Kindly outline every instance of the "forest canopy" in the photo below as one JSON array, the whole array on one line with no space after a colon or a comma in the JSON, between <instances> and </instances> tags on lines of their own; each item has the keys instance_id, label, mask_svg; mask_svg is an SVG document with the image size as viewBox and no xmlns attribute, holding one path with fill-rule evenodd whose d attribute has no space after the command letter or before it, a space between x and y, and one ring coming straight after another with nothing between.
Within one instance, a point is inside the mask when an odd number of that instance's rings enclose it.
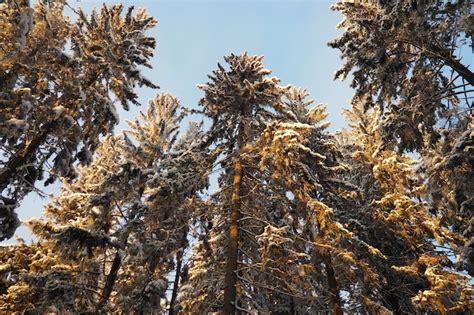
<instances>
[{"instance_id":1,"label":"forest canopy","mask_svg":"<svg viewBox=\"0 0 474 315\"><path fill-rule=\"evenodd\" d=\"M0 246L0 312L34 314L129 314L468 314L474 311L474 123L473 119L474 77L471 64L459 54L461 48L473 49L474 17L471 1L339 1L330 8L342 14L341 35L327 44L343 59L334 79L350 80L354 95L343 113L349 127L331 132L326 107L312 100L305 88L284 84L265 67L265 58L247 52L226 54L198 87L203 94L197 105L187 108L171 93L158 92L122 134L112 131L118 122L117 105L125 109L139 104L136 87L158 88L157 83L142 74L144 68L150 68L156 42L148 33L158 21L143 9L125 8L122 4L106 5L89 13L73 9L73 18L66 13L67 2L59 0L22 1L0 0L0 240L11 239L20 223L16 211L27 195L37 193L38 186L60 181L60 191L45 205L42 218L23 221L36 238L32 241ZM218 189L210 194L210 180L217 177Z\"/></svg>"}]
</instances>

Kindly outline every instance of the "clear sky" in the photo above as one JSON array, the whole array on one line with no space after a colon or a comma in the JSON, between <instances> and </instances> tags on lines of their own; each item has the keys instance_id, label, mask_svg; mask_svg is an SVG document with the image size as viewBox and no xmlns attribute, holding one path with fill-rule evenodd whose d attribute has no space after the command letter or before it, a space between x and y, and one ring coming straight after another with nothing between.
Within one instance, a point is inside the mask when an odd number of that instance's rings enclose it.
<instances>
[{"instance_id":1,"label":"clear sky","mask_svg":"<svg viewBox=\"0 0 474 315\"><path fill-rule=\"evenodd\" d=\"M333 81L333 75L341 64L339 52L328 47L326 43L340 33L335 27L342 17L328 8L333 1L317 0L219 0L184 0L150 1L122 1L126 7L133 5L137 8L146 8L150 14L158 19L159 25L149 33L157 39L157 50L152 62L154 69L144 71L145 76L161 87L159 91L147 89L139 90L140 100L144 105L140 108L132 107L129 112L120 111L120 125L116 129L117 133L127 127L125 121L135 118L139 110L144 110L148 101L156 92L169 92L180 98L182 104L188 107L195 107L203 93L195 85L206 82L207 76L213 70L225 54L247 51L251 54L264 55L264 65L282 80L282 85L291 84L306 88L315 102L327 104L332 130L344 127L344 122L340 114L342 108L346 107L352 94L347 82ZM18 211L21 220L34 216L39 217L42 211L42 205L48 201L31 192ZM103 1L69 0L70 6L83 8L86 13L94 7L100 7ZM25 227L21 227L16 233L27 240L32 237ZM44 190L48 193L56 191L60 185L56 184ZM106 1L107 5L121 2L119 1Z\"/></svg>"}]
</instances>

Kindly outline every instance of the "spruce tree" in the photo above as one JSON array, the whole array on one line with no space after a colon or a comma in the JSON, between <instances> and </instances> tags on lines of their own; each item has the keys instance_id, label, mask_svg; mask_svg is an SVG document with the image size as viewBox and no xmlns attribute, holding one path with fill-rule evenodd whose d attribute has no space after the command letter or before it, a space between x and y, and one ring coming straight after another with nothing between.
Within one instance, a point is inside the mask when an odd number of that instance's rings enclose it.
<instances>
[{"instance_id":1,"label":"spruce tree","mask_svg":"<svg viewBox=\"0 0 474 315\"><path fill-rule=\"evenodd\" d=\"M367 260L366 256L359 252L358 260L366 260L374 269L377 281L363 281L358 289L349 291L351 299L360 294L362 303L353 306L361 312L391 312L401 314L411 314L419 312L435 312L443 314L469 312L473 307L468 297L472 292L468 277L453 270L453 263L450 258L450 245L458 241L460 236L443 226L440 218L429 212L426 202L422 199L427 189L425 180L417 171L417 161L408 155L401 153L384 143L379 124L382 114L379 108L365 110L360 103L345 111L351 129L339 132L340 146L345 156L344 160L350 167L350 172L342 176L341 180L348 181L356 187L358 194L351 205L338 214L339 220L358 238L376 248L384 255L380 258Z\"/></svg>"},{"instance_id":2,"label":"spruce tree","mask_svg":"<svg viewBox=\"0 0 474 315\"><path fill-rule=\"evenodd\" d=\"M372 266L367 266L358 273L347 271L349 265L360 270L365 264L356 261L352 243L356 243L368 255L383 256L376 249L356 238L335 219L336 208L342 208L353 195L354 185L339 180L337 175L348 170L340 161L343 155L338 151L336 140L325 130L329 124L321 122L327 116L321 104L310 109L312 102L305 91L297 88L278 86L278 79L265 77L271 72L264 69L260 58L245 54L231 55L225 58L229 65L228 70L220 65L211 77L211 82L203 86L205 95L201 102L204 107L203 112L215 119L208 138L214 139L215 149L220 155L222 174L219 179L219 191L207 201L202 213L203 219L190 262L189 280L181 290L181 309L183 313L201 313L221 311L228 314L244 311L284 313L311 313L326 309L341 315L343 311L342 291L350 286L349 280L373 274Z\"/></svg>"},{"instance_id":3,"label":"spruce tree","mask_svg":"<svg viewBox=\"0 0 474 315\"><path fill-rule=\"evenodd\" d=\"M239 55L232 54L225 57L225 61L230 65L228 70L219 64L217 68L210 77L210 82L199 87L206 93L200 103L203 108L203 113L210 118L213 122L209 137L216 148L215 149L222 157L221 165L223 172L219 180L220 185L225 187L216 199L217 205L210 206L218 212L212 220L216 226L210 230L219 229L218 236L221 248L214 248L221 253L215 256L216 263L225 264L225 269L215 265L216 272L222 273L223 278L219 285L212 288L208 286L205 288L214 291L212 296L205 301L205 305L199 305L199 310L210 308L214 298L218 299L224 313L229 314L234 314L237 308L238 290L239 247L242 235L239 228L241 217L243 198L249 192L245 182L247 175L244 170L246 146L253 144L256 138L263 130L266 123L279 114L279 101L281 89L278 85L278 79L267 77L270 71L263 68L261 61L262 57L252 56L245 53ZM192 311L198 311L191 305L198 300L189 302ZM200 298L206 297L208 293Z\"/></svg>"},{"instance_id":4,"label":"spruce tree","mask_svg":"<svg viewBox=\"0 0 474 315\"><path fill-rule=\"evenodd\" d=\"M63 176L63 189L45 208L45 217L27 222L38 239L30 245L22 243L0 248L0 312L51 313L136 313L203 314L211 313L312 314L415 314L466 314L474 312L472 280L464 271L472 272L472 106L469 102L472 73L455 50L465 44L460 36L473 34L469 1L447 2L402 1L339 1L333 8L343 12L345 33L329 45L341 50L345 64L336 76L342 78L352 73L355 93L349 110L344 111L350 128L334 133L328 132L325 107L310 100L305 89L282 85L263 65L261 56L229 54L200 88L204 93L198 112L211 121L210 130L202 131L202 124L191 123L183 135L178 134L188 110L181 107L177 98L167 93L158 95L124 135L99 137L115 124L113 101L118 99L125 108L136 101L135 84L153 85L139 74L137 65L147 65L154 42L143 33L156 22L141 11L121 17L122 6L106 7L87 18L79 11L77 23L62 18L63 2L40 1L34 10L13 0L0 7L2 41L14 39L0 62L12 67L0 74L4 101L12 90L18 103L35 102L30 114L21 117L40 131L48 123L47 109L52 106L57 117L71 117L85 131L62 126L59 133L49 133L33 152L51 151L45 160L27 160L36 169L54 157L58 162L50 170L52 178ZM36 40L54 29L63 36L39 60L33 69L48 82L41 91L29 86L35 80L28 67L22 68L33 54ZM7 161L3 175L15 172L2 203L8 214L29 190L21 185L25 169ZM11 104L6 102L1 113L12 124L22 124ZM32 140L16 131L7 155ZM207 198L209 174L218 173L218 190ZM65 139L68 152L55 155L54 146ZM49 61L57 74L45 71ZM72 54L64 49L70 39ZM76 158L85 164L75 169ZM17 57L22 62L7 63Z\"/></svg>"},{"instance_id":5,"label":"spruce tree","mask_svg":"<svg viewBox=\"0 0 474 315\"><path fill-rule=\"evenodd\" d=\"M65 1L38 1L32 6L28 5L29 1L17 0L7 0L0 4L0 104L0 148L1 152L0 167L0 241L11 237L19 223L14 209L18 207L25 195L32 191L38 191L36 185L44 179L45 185L54 182L57 177L75 178L74 164L88 164L101 136L108 134L118 122L116 103L120 103L124 109L128 109L130 103L138 104L134 88L140 86L157 87L140 74L140 66L151 67L149 62L156 41L146 35L146 31L155 26L156 21L140 9L134 15L132 7L122 16L123 5L105 6L87 16L81 11L74 12L74 21L65 14Z\"/></svg>"},{"instance_id":6,"label":"spruce tree","mask_svg":"<svg viewBox=\"0 0 474 315\"><path fill-rule=\"evenodd\" d=\"M469 58L472 48L473 18L471 1L400 1L339 2L332 7L343 14L344 20L338 25L345 30L342 35L329 44L340 51L345 65L335 74L338 79L353 75L352 86L356 91L352 99L352 105L362 104L365 110L376 107L380 108L381 115L379 124L383 141L388 146L395 145L400 152L413 151L420 156L421 165L417 170L427 182L426 191L421 198L429 204L429 211L441 217L441 224L459 235L450 247L458 258L457 267L473 275L474 266L473 233L474 185L472 116L474 75L472 71L472 62Z\"/></svg>"},{"instance_id":7,"label":"spruce tree","mask_svg":"<svg viewBox=\"0 0 474 315\"><path fill-rule=\"evenodd\" d=\"M44 220L31 219L28 224L39 239L29 247L24 244L2 248L2 294L0 300L1 310L5 312L94 312L122 312L155 313L167 310L167 294L169 273L175 268L175 257L186 248L189 222L199 198L197 192L207 186L208 165L212 163L212 158L202 146L203 136L199 125L193 124L185 135L178 137L179 124L186 112L179 108L179 100L168 94L161 94L151 102L147 113L142 115L142 123L135 121L130 123L131 129L123 136L108 136L101 143L91 164L79 169L79 178L72 183L65 183L60 194L47 205ZM132 141L126 134L133 136Z\"/></svg>"}]
</instances>

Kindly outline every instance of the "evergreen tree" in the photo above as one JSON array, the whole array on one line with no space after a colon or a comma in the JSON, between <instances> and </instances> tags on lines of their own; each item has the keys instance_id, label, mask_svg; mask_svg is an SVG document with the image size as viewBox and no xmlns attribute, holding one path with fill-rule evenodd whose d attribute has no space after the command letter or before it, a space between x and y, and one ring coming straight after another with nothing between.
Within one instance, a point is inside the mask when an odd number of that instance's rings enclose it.
<instances>
[{"instance_id":1,"label":"evergreen tree","mask_svg":"<svg viewBox=\"0 0 474 315\"><path fill-rule=\"evenodd\" d=\"M113 102L135 103L134 84L153 85L139 74L137 65L147 65L154 42L142 32L156 23L142 11L120 18L122 6L106 7L88 18L78 11L78 22L71 23L62 16L63 2L42 1L33 9L14 0L0 6L1 40L14 38L0 62L11 67L1 73L0 88L5 101L0 114L8 124L28 124L5 141L6 165L0 175L15 174L5 185L2 211L11 216L11 210L34 185L26 186L24 162L39 170L54 158L49 182L57 176L64 177L61 192L46 206L44 219L27 222L39 240L0 248L0 311L34 313L132 313L206 314L210 313L331 314L466 314L474 312L472 278L455 269L472 270L472 176L472 106L469 102L472 73L455 52L463 44L460 35L472 36L472 15L468 2L394 1L341 1L333 7L344 14L344 34L329 45L341 50L345 64L336 77L354 74L352 107L345 112L350 127L335 134L328 132L324 105L314 105L305 90L281 84L263 65L261 56L229 54L200 88L205 92L198 111L213 122L207 132L194 122L181 137L178 131L188 111L180 107L178 99L167 93L159 94L123 136L105 135L116 121ZM208 198L203 198L211 172L219 172L218 190ZM35 42L56 30L58 42L47 49ZM46 135L31 150L30 125ZM45 56L33 62L33 47L44 50ZM84 163L73 181L75 159ZM13 111L13 104L25 105L29 112ZM37 88L39 77L46 81L45 87ZM55 73L47 72L46 62L51 63ZM192 245L191 257L184 251ZM71 55L65 48L70 40ZM47 115L53 109L55 119Z\"/></svg>"},{"instance_id":2,"label":"evergreen tree","mask_svg":"<svg viewBox=\"0 0 474 315\"><path fill-rule=\"evenodd\" d=\"M314 313L331 310L336 314L343 314L342 290L350 290L352 282L369 277L375 282L373 267L355 259L354 245L368 256L383 256L379 251L357 238L335 219L336 210L346 211L345 205L353 196L354 186L338 179L338 175L348 169L338 161L342 158L335 140L325 130L328 124L321 122L326 116L323 106L309 107L312 102L306 99L307 93L301 89L278 86L278 79L265 77L271 72L264 69L260 58L244 54L225 57L229 65L228 71L221 65L210 77L212 81L202 87L206 93L201 102L205 112L214 119L209 138L214 139L215 149L221 156L222 175L219 180L219 191L208 201L202 214L201 233L194 248L189 271L189 280L181 291L181 309L183 313L204 313L221 311L228 314L244 311L279 313Z\"/></svg>"},{"instance_id":3,"label":"evergreen tree","mask_svg":"<svg viewBox=\"0 0 474 315\"><path fill-rule=\"evenodd\" d=\"M400 0L363 3L338 2L333 8L345 16L339 26L344 29L344 34L329 44L341 51L344 65L336 74L336 78L345 78L349 73L353 75L352 85L356 92L352 100L353 105L362 104L365 110L376 107L380 108L381 114L379 125L384 143L389 147L395 144L400 151L416 151L422 162L419 172L427 182L426 191L421 198L429 204L430 211L441 217L441 225L460 235L450 246L458 257L458 267L474 275L474 236L473 232L474 184L472 116L474 75L469 66L470 60L462 57L472 45L473 25L472 1L417 1Z\"/></svg>"},{"instance_id":4,"label":"evergreen tree","mask_svg":"<svg viewBox=\"0 0 474 315\"><path fill-rule=\"evenodd\" d=\"M189 222L198 198L196 193L207 186L208 166L213 159L202 146L203 136L199 125L193 124L185 135L178 138L177 130L185 112L180 110L178 99L168 94L161 94L151 102L147 113L142 115L143 124L136 121L130 123L133 141L126 136L108 136L101 143L91 164L79 169L79 178L72 183L65 183L60 193L45 209L46 220L30 220L28 224L40 239L31 246L21 245L2 248L2 289L0 303L2 312L83 312L104 313L113 312L162 313L167 307L168 274L174 269L175 258L186 247Z\"/></svg>"},{"instance_id":5,"label":"evergreen tree","mask_svg":"<svg viewBox=\"0 0 474 315\"><path fill-rule=\"evenodd\" d=\"M391 312L399 314L413 314L419 312L434 312L442 314L467 313L472 310L473 305L469 297L473 291L469 283L469 278L456 272L449 256L453 254L449 249L450 244L460 240L460 236L449 229L443 227L439 218L428 211L427 204L422 198L426 190L426 184L423 177L416 172L416 161L408 155L400 153L384 143L379 127L381 112L380 108L364 111L363 105L359 103L345 113L352 129L340 132L339 137L346 161L351 167L351 171L342 177L358 188L358 196L353 200L354 204L337 214L340 221L361 240L378 249L383 255L382 259L370 260L359 252L358 260L366 260L374 269L377 282L362 282L359 289L349 291L351 297L361 295L362 305L355 304L354 308L362 312Z\"/></svg>"},{"instance_id":6,"label":"evergreen tree","mask_svg":"<svg viewBox=\"0 0 474 315\"><path fill-rule=\"evenodd\" d=\"M89 163L102 135L109 133L118 122L116 107L117 101L127 110L130 103L138 104L134 89L135 85L156 87L140 74L139 66L151 67L148 62L156 41L144 33L156 24L155 20L147 15L142 9L133 14L133 7L122 17L123 6L119 5L109 7L103 6L100 12L95 11L88 17L81 11L77 11L74 23L64 12L65 2L40 0L31 7L24 0L7 0L0 4L0 103L0 148L1 152L0 169L0 241L11 237L19 223L14 211L25 195L36 189L35 185L46 176L45 185L52 183L57 177L74 178L76 174L74 167L77 161L83 164Z\"/></svg>"},{"instance_id":7,"label":"evergreen tree","mask_svg":"<svg viewBox=\"0 0 474 315\"><path fill-rule=\"evenodd\" d=\"M280 114L279 103L281 92L277 78L268 78L269 70L264 69L261 61L262 57L252 56L245 53L239 55L232 54L224 58L229 65L228 71L220 64L210 77L210 82L199 87L206 93L200 103L203 107L203 113L213 120L209 138L216 147L215 149L222 157L221 165L223 172L219 180L221 190L215 198L215 202L209 208L215 211L207 217L212 218L210 232L211 240L204 240L199 250L204 250L212 242L216 243L211 254L215 263L200 260L206 258L203 253L195 253L199 256L190 271L192 280L199 281L201 272L206 273L215 268L213 276L218 278L213 285L211 277L194 288L193 298L184 300L184 312L200 312L211 309L220 309L227 314L235 314L238 293L237 289L239 261L239 244L242 236L239 230L243 200L249 188L246 184L247 175L243 169L247 167L244 162L246 146L251 145L263 130L267 121ZM212 263L203 270L198 265ZM220 304L212 306L213 302Z\"/></svg>"}]
</instances>

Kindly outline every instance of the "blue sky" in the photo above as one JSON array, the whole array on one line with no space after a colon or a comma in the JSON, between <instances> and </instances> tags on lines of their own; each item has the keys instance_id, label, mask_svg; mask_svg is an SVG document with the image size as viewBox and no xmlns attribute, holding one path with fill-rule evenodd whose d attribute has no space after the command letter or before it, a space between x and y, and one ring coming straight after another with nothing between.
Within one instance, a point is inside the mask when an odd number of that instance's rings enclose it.
<instances>
[{"instance_id":1,"label":"blue sky","mask_svg":"<svg viewBox=\"0 0 474 315\"><path fill-rule=\"evenodd\" d=\"M348 82L332 81L333 75L341 64L338 51L331 49L325 44L339 34L336 25L342 18L339 14L330 10L331 1L261 0L246 1L228 0L191 0L175 1L121 1L126 7L132 5L138 8L146 8L150 14L158 19L159 25L149 34L157 38L158 43L155 56L152 63L154 68L144 72L146 76L161 87L159 91L147 89L139 89L140 101L144 105L140 108L132 107L129 112L120 111L120 125L116 129L117 133L127 127L125 121L135 118L140 110L145 110L147 102L157 92L169 92L180 98L182 104L188 107L195 107L203 93L195 85L206 82L207 76L213 70L225 54L247 51L251 54L266 56L263 61L266 68L272 70L274 75L281 79L282 85L291 84L306 88L315 102L326 104L329 114L328 120L332 123L331 131L346 126L340 114L342 108L347 106L352 93ZM47 200L32 192L24 201L18 212L21 220L42 215L42 206ZM82 7L87 13L94 7L100 7L103 1L73 1L68 2L74 7ZM27 240L31 238L31 234L22 226L16 233ZM55 193L58 189L59 183L44 189L48 193ZM106 1L107 4L114 4L120 1Z\"/></svg>"},{"instance_id":2,"label":"blue sky","mask_svg":"<svg viewBox=\"0 0 474 315\"><path fill-rule=\"evenodd\" d=\"M292 84L308 89L312 98L319 102L327 104L334 130L345 125L340 115L341 108L347 104L352 93L346 82L332 81L333 74L341 64L338 51L329 48L326 43L337 35L336 25L341 19L340 15L330 10L331 1L260 0L248 1L175 0L173 1L123 1L124 5L146 8L150 14L158 19L159 24L150 34L156 38L158 43L153 63L154 69L144 71L145 75L160 86L160 91L170 92L181 99L184 106L195 107L203 93L195 85L206 82L208 74L216 68L216 63L229 53L240 53L246 50L251 54L264 55L264 65L282 80L283 85ZM118 129L126 127L125 120L135 116L139 109L133 108L128 112L121 112L121 123ZM100 6L102 2L83 0L75 3L89 11L95 6ZM158 91L146 89L140 91L141 100L144 105ZM117 1L105 1L110 5Z\"/></svg>"}]
</instances>

